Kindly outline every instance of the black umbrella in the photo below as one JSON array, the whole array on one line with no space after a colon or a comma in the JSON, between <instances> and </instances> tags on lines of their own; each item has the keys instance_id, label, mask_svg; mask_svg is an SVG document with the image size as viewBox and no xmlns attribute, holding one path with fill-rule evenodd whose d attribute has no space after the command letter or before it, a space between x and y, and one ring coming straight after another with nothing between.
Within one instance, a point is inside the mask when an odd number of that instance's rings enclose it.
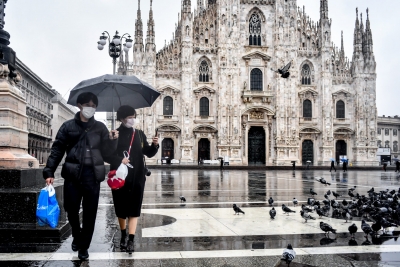
<instances>
[{"instance_id":1,"label":"black umbrella","mask_svg":"<svg viewBox=\"0 0 400 267\"><path fill-rule=\"evenodd\" d=\"M158 97L160 93L150 85L134 76L116 75L107 74L102 76L82 81L72 89L67 103L76 106L77 97L82 93L86 92L90 92L94 94L98 97L99 103L96 109L98 111L102 111L111 112L116 110L123 105L128 105L134 108L139 108L150 107Z\"/></svg>"}]
</instances>

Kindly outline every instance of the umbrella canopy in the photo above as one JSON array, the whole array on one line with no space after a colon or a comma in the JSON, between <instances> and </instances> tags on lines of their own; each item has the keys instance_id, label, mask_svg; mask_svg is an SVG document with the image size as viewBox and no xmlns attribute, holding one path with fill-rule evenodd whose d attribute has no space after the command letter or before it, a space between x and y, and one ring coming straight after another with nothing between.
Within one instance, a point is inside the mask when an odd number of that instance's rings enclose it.
<instances>
[{"instance_id":1,"label":"umbrella canopy","mask_svg":"<svg viewBox=\"0 0 400 267\"><path fill-rule=\"evenodd\" d=\"M98 97L99 103L96 109L97 111L110 112L117 110L121 105L128 105L136 109L139 108L150 107L158 97L160 93L150 85L134 76L116 75L107 74L102 76L82 81L72 89L68 100L68 104L75 105L78 97L81 93L90 92L94 94Z\"/></svg>"},{"instance_id":2,"label":"umbrella canopy","mask_svg":"<svg viewBox=\"0 0 400 267\"><path fill-rule=\"evenodd\" d=\"M394 160L395 162L400 160L397 158L393 158L393 162Z\"/></svg>"},{"instance_id":3,"label":"umbrella canopy","mask_svg":"<svg viewBox=\"0 0 400 267\"><path fill-rule=\"evenodd\" d=\"M342 158L341 161L344 162L348 162L348 159Z\"/></svg>"}]
</instances>

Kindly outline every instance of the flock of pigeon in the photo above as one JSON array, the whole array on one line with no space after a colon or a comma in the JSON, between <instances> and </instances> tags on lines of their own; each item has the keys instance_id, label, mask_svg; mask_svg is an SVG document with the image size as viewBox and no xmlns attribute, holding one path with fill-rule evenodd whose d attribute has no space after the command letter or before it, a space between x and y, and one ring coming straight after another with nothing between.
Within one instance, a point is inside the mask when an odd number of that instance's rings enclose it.
<instances>
[{"instance_id":1,"label":"flock of pigeon","mask_svg":"<svg viewBox=\"0 0 400 267\"><path fill-rule=\"evenodd\" d=\"M316 220L316 216L323 217L330 217L338 219L342 219L346 222L353 220L353 217L362 217L360 228L365 234L366 240L370 236L373 238L386 233L390 227L397 227L400 223L400 205L399 201L400 195L400 191L386 189L377 193L373 187L365 193L367 195L361 195L355 191L358 186L354 186L348 189L348 195L351 200L346 200L343 196L333 191L329 190L324 194L324 198L321 202L315 199L318 194L310 187L310 196L307 200L307 205L302 204L300 212L301 217L305 220L305 224L309 220ZM281 260L286 262L289 266L297 254L290 243L283 252ZM336 229L327 223L320 221L320 228L329 239L329 233L336 234ZM272 207L269 213L272 220L277 216L275 208L273 207L274 199L270 197L267 203ZM358 226L354 223L347 228L353 241L355 237L355 234L358 230ZM282 211L287 215L297 212L282 203ZM242 209L233 203L233 209L236 215L245 213ZM316 180L326 186L332 185L321 177ZM293 206L297 206L299 202L296 198L292 198ZM182 196L180 196L181 202L187 200ZM365 221L373 221L371 225Z\"/></svg>"}]
</instances>

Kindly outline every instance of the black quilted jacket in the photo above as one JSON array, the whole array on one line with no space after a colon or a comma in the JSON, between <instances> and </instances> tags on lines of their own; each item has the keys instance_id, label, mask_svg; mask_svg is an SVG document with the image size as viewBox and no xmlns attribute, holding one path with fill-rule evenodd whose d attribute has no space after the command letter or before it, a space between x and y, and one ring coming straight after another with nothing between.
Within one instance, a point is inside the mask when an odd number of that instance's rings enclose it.
<instances>
[{"instance_id":1,"label":"black quilted jacket","mask_svg":"<svg viewBox=\"0 0 400 267\"><path fill-rule=\"evenodd\" d=\"M61 175L64 179L73 180L79 180L83 166L84 158L84 154L87 141L92 153L93 166L95 177L98 182L101 182L105 180L105 175L104 157L113 153L116 149L118 143L117 140L109 140L109 131L103 123L97 121L92 117L88 122L86 130L82 128L82 123L80 120L80 111L75 116L75 118L64 122L57 133L56 139L52 146L50 155L47 161L46 166L43 171L44 180L50 177L54 177L54 173L65 154L66 154L65 162L62 168Z\"/></svg>"}]
</instances>

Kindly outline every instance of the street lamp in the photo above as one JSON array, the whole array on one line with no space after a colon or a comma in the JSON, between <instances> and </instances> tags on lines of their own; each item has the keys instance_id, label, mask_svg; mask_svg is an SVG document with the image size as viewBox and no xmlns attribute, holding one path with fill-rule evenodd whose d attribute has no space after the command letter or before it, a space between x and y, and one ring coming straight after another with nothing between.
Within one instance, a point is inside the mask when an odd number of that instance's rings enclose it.
<instances>
[{"instance_id":1,"label":"street lamp","mask_svg":"<svg viewBox=\"0 0 400 267\"><path fill-rule=\"evenodd\" d=\"M112 39L111 40L110 34L106 31L104 31L100 37L100 40L96 43L98 44L97 48L100 50L104 50L103 49L106 44L108 39L109 49L109 56L113 58L113 75L117 74L116 73L116 62L118 57L119 59L121 52L121 44L123 39L125 39L125 43L123 45L123 50L127 53L132 46L132 41L131 36L127 33L126 33L120 37L118 31L116 31L116 32ZM112 116L112 126L111 126L114 131L115 128L115 113L113 109Z\"/></svg>"},{"instance_id":2,"label":"street lamp","mask_svg":"<svg viewBox=\"0 0 400 267\"><path fill-rule=\"evenodd\" d=\"M115 76L116 70L116 63L118 57L119 59L121 52L121 48L123 39L125 39L125 43L123 45L123 50L127 53L132 46L133 39L132 41L130 34L126 33L120 37L118 31L116 31L115 35L114 35L111 40L110 34L106 31L104 31L100 37L100 40L96 43L98 44L97 48L100 50L104 50L103 49L106 44L108 39L109 49L109 56L113 58L113 73Z\"/></svg>"}]
</instances>

